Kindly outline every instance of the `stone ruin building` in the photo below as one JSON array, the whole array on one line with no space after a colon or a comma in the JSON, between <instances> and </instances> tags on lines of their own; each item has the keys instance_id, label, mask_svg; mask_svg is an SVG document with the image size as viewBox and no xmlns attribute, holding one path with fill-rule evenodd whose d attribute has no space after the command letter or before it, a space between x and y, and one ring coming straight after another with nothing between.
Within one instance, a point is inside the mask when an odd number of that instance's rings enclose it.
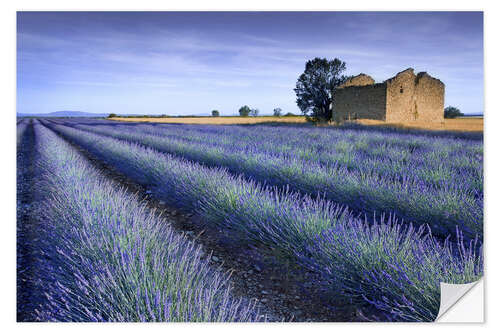
<instances>
[{"instance_id":1,"label":"stone ruin building","mask_svg":"<svg viewBox=\"0 0 500 333\"><path fill-rule=\"evenodd\" d=\"M399 73L395 76L381 83L376 83L369 75L361 74L353 77L337 88L335 92L333 117L337 121L361 119L369 119L380 120L392 123L410 122L414 121L437 122L444 122L444 93L445 85L439 80L432 77L425 72L421 72L415 75L413 69L409 68Z\"/></svg>"}]
</instances>

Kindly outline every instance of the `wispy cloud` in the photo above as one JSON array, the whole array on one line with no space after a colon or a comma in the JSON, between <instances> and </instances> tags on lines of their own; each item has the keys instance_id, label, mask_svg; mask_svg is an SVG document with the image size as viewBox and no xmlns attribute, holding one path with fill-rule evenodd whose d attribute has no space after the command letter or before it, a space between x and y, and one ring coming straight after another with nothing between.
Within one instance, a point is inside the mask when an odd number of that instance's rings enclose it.
<instances>
[{"instance_id":1,"label":"wispy cloud","mask_svg":"<svg viewBox=\"0 0 500 333\"><path fill-rule=\"evenodd\" d=\"M482 88L482 30L481 17L476 14L430 13L269 13L262 14L228 13L221 14L179 13L128 14L106 13L33 13L18 16L18 91L19 107L32 108L40 105L50 111L54 100L64 101L71 96L84 103L79 109L114 109L116 104L132 113L137 113L132 108L142 105L142 112L202 113L216 105L231 114L242 103L259 105L266 112L278 105L297 113L292 88L306 61L316 56L329 58L338 57L347 62L349 74L367 73L382 81L408 66L447 79L447 101L467 109L475 105L482 109L482 96L465 94L462 81ZM36 98L27 93L37 91ZM185 99L196 95L204 97ZM117 95L122 99L118 104Z\"/></svg>"}]
</instances>

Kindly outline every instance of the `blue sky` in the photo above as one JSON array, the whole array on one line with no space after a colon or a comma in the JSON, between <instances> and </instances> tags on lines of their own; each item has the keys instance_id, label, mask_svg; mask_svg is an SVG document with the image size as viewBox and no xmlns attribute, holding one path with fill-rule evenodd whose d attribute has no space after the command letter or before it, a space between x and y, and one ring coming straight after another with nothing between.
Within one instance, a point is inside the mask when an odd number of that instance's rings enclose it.
<instances>
[{"instance_id":1,"label":"blue sky","mask_svg":"<svg viewBox=\"0 0 500 333\"><path fill-rule=\"evenodd\" d=\"M281 107L286 112L298 113L293 88L307 60L316 57L339 58L347 63L347 74L367 73L380 82L409 67L441 79L446 85L445 105L454 105L466 113L483 112L483 14L477 12L200 12L17 12L17 111L25 113L44 113L62 110L75 110L91 112L165 114L203 114L217 108L224 115L236 114L239 107L246 104L259 109L262 114L271 114L274 107Z\"/></svg>"}]
</instances>

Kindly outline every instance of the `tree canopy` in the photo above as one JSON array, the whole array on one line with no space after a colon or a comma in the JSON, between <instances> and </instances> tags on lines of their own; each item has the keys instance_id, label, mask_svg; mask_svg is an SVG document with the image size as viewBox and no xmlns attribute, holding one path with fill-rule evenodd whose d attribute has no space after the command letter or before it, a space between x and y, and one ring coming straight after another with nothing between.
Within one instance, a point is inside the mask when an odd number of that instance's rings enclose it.
<instances>
[{"instance_id":1,"label":"tree canopy","mask_svg":"<svg viewBox=\"0 0 500 333\"><path fill-rule=\"evenodd\" d=\"M280 108L275 108L273 111L273 115L276 117L280 117L282 114L282 109Z\"/></svg>"},{"instance_id":2,"label":"tree canopy","mask_svg":"<svg viewBox=\"0 0 500 333\"><path fill-rule=\"evenodd\" d=\"M218 110L212 110L211 114L212 114L213 117L217 117L221 115L220 114Z\"/></svg>"},{"instance_id":3,"label":"tree canopy","mask_svg":"<svg viewBox=\"0 0 500 333\"><path fill-rule=\"evenodd\" d=\"M239 112L240 116L246 117L247 116L250 114L251 110L249 106L245 105L245 106L240 107Z\"/></svg>"},{"instance_id":4,"label":"tree canopy","mask_svg":"<svg viewBox=\"0 0 500 333\"><path fill-rule=\"evenodd\" d=\"M333 114L334 91L337 87L346 81L348 77L342 74L346 69L346 63L337 58L330 60L323 58L315 58L306 62L304 71L299 77L297 81L295 91L297 98L296 102L303 114L313 121L331 121Z\"/></svg>"},{"instance_id":5,"label":"tree canopy","mask_svg":"<svg viewBox=\"0 0 500 333\"><path fill-rule=\"evenodd\" d=\"M449 106L444 109L444 118L454 118L465 115L457 108L452 106L451 106Z\"/></svg>"}]
</instances>

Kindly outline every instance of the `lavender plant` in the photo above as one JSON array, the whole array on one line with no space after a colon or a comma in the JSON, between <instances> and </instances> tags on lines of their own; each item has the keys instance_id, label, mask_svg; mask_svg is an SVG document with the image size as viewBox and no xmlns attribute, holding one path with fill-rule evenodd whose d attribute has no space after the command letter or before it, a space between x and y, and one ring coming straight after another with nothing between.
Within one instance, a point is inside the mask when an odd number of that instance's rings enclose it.
<instances>
[{"instance_id":1,"label":"lavender plant","mask_svg":"<svg viewBox=\"0 0 500 333\"><path fill-rule=\"evenodd\" d=\"M386 222L370 226L365 221L351 220L347 223L338 224L321 234L309 247L303 260L310 263L310 268L322 273L327 284L336 284L343 294L352 296L354 302L367 302L385 313L385 320L420 321L434 321L440 309L440 295L439 282L461 284L476 280L482 273L482 247L476 238L466 245L461 234L457 235L458 243L454 244L447 240L443 243L438 242L425 227L415 228L411 225L402 225L390 218Z\"/></svg>"},{"instance_id":2,"label":"lavender plant","mask_svg":"<svg viewBox=\"0 0 500 333\"><path fill-rule=\"evenodd\" d=\"M322 133L315 129L305 129L293 131L281 128L275 129L271 132L268 127L262 126L257 130L239 127L211 129L216 126L176 126L166 125L162 126L142 125L129 126L103 123L107 126L91 126L94 130L113 128L119 131L150 134L187 143L202 145L206 148L221 147L249 153L263 153L285 157L292 157L310 161L316 161L327 167L345 166L358 172L373 173L386 178L401 178L401 173L433 186L438 186L443 182L450 181L450 173L455 178L470 178L470 174L463 175L463 171L482 170L481 153L475 154L470 149L482 148L480 143L463 140L450 140L403 135L378 135L373 133L322 129ZM462 171L464 158L471 168ZM436 168L440 168L440 173L433 172ZM86 126L75 124L76 127L85 128ZM441 159L447 159L447 163L443 164ZM410 172L416 168L418 172Z\"/></svg>"},{"instance_id":3,"label":"lavender plant","mask_svg":"<svg viewBox=\"0 0 500 333\"><path fill-rule=\"evenodd\" d=\"M43 257L43 281L39 282L47 287L46 304L37 310L37 320L44 321L254 321L263 319L254 311L254 306L232 296L228 275L208 266L210 258L204 259L201 248L173 231L164 220L157 217L138 201L137 197L126 192L107 180L70 146L45 127L35 126L41 168L45 174L41 183L41 189L46 195L46 203L41 211L45 222L41 250Z\"/></svg>"},{"instance_id":4,"label":"lavender plant","mask_svg":"<svg viewBox=\"0 0 500 333\"><path fill-rule=\"evenodd\" d=\"M143 133L159 136L186 144L201 145L205 148L227 148L248 154L263 153L274 156L316 161L327 167L346 167L350 170L399 181L402 177L413 179L430 187L440 187L458 183L480 196L482 192L482 146L480 142L425 137L413 135L384 135L366 131L352 131L306 128L308 129L290 129L261 126L258 131L247 127L156 125L116 125L116 123L98 122L101 126L91 125L93 130L112 128L125 132ZM70 124L80 128L84 128L79 122ZM463 182L469 178L473 181Z\"/></svg>"},{"instance_id":5,"label":"lavender plant","mask_svg":"<svg viewBox=\"0 0 500 333\"><path fill-rule=\"evenodd\" d=\"M33 321L33 312L43 292L43 288L39 288L36 282L38 274L37 263L39 256L36 252L36 247L38 231L37 225L34 217L32 213L33 201L32 182L35 177L32 162L35 157L32 150L33 142L31 120L25 119L21 119L17 126L17 156L16 160L17 166L16 207L16 215L17 219L16 228L16 275L17 321Z\"/></svg>"},{"instance_id":6,"label":"lavender plant","mask_svg":"<svg viewBox=\"0 0 500 333\"><path fill-rule=\"evenodd\" d=\"M362 135L346 134L355 140L350 146L344 138L333 145L337 152L315 154L310 151L306 154L304 149L300 154L301 144L297 143L299 152L292 150L296 143L291 143L288 153L278 152L271 147L238 147L242 130L235 130L236 134L227 142L234 142L229 146L199 142L190 143L175 138L162 136L160 132L143 132L144 126L137 130L85 127L85 130L141 144L168 153L210 166L224 166L230 171L267 184L278 186L287 186L295 191L310 195L320 194L332 201L349 206L353 210L370 215L374 212L396 214L400 219L419 224L429 224L435 234L445 237L454 233L457 225L469 240L482 235L483 204L482 185L482 146L451 142L441 139L436 141L413 138L401 141L396 138L368 138ZM405 153L401 145L412 148L427 147L419 153ZM169 135L182 136L174 128ZM448 167L442 163L442 159L449 159ZM330 158L330 164L318 160ZM341 149L348 150L347 154L339 153ZM207 137L203 135L201 141L205 141Z\"/></svg>"},{"instance_id":7,"label":"lavender plant","mask_svg":"<svg viewBox=\"0 0 500 333\"><path fill-rule=\"evenodd\" d=\"M16 126L16 145L18 151L22 140L22 138L25 132L28 125L28 123L26 120L22 120L18 122Z\"/></svg>"},{"instance_id":8,"label":"lavender plant","mask_svg":"<svg viewBox=\"0 0 500 333\"><path fill-rule=\"evenodd\" d=\"M439 282L468 283L482 276L482 256L480 242L467 245L461 237L455 242L439 242L424 228L416 230L412 225L404 226L391 220L370 224L355 217L348 210L321 198L305 197L295 192L266 187L259 183L235 176L220 168L210 168L138 145L63 126L51 127L134 180L150 188L159 198L184 209L196 212L212 225L232 232L235 236L249 242L257 242L286 253L304 267L314 269L322 276L321 283L338 298L340 294L349 301L370 304L387 314L390 320L405 320L426 321L435 319L439 308Z\"/></svg>"}]
</instances>

